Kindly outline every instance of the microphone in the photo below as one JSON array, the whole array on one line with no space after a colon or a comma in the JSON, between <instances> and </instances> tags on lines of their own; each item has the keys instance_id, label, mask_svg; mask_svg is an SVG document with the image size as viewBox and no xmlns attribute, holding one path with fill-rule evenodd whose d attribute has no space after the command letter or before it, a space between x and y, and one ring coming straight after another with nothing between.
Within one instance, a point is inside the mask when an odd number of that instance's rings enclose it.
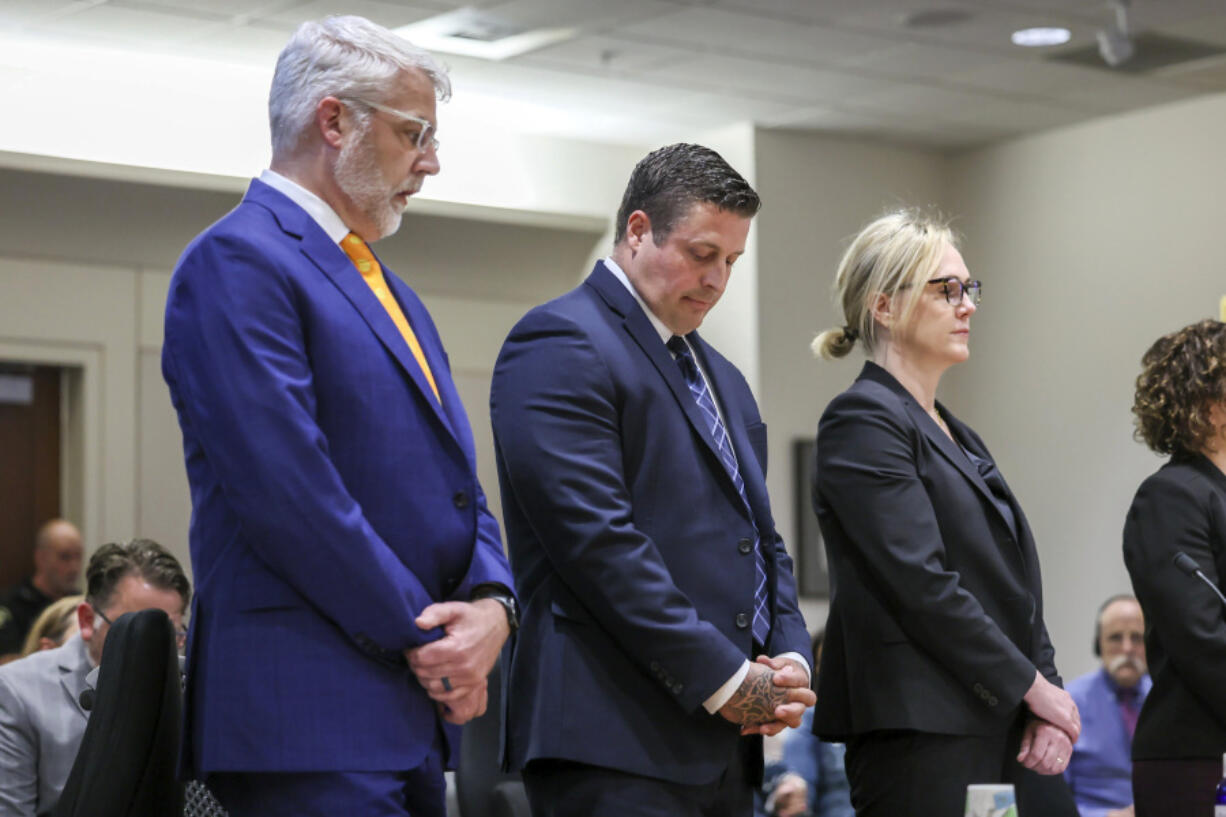
<instances>
[{"instance_id":1,"label":"microphone","mask_svg":"<svg viewBox=\"0 0 1226 817\"><path fill-rule=\"evenodd\" d=\"M1196 562L1184 552L1181 551L1176 553L1172 560L1175 566L1189 575L1198 577L1209 586L1222 602L1226 606L1226 598L1216 585L1202 572Z\"/></svg>"}]
</instances>

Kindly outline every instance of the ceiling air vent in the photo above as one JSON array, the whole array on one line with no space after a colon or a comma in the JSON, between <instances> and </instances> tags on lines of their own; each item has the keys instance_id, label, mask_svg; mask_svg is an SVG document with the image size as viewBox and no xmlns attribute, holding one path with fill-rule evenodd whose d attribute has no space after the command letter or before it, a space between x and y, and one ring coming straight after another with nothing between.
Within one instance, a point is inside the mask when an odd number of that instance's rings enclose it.
<instances>
[{"instance_id":1,"label":"ceiling air vent","mask_svg":"<svg viewBox=\"0 0 1226 817\"><path fill-rule=\"evenodd\" d=\"M502 60L524 54L542 47L575 37L576 30L571 28L526 28L479 9L466 7L395 29L395 33L428 50L492 60Z\"/></svg>"},{"instance_id":2,"label":"ceiling air vent","mask_svg":"<svg viewBox=\"0 0 1226 817\"><path fill-rule=\"evenodd\" d=\"M1180 69L1226 56L1226 47L1187 39L1148 32L1134 35L1131 39L1135 51L1129 58L1113 67L1106 63L1098 45L1091 45L1050 54L1046 57L1049 61L1101 69L1120 73L1142 75L1158 75L1173 79Z\"/></svg>"}]
</instances>

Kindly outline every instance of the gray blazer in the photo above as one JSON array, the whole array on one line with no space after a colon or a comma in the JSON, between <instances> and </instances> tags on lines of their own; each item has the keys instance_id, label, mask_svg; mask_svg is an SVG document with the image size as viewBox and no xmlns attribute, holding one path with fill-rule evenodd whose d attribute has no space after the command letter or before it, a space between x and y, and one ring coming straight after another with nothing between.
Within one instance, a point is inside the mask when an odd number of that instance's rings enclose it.
<instances>
[{"instance_id":1,"label":"gray blazer","mask_svg":"<svg viewBox=\"0 0 1226 817\"><path fill-rule=\"evenodd\" d=\"M30 817L50 811L59 798L70 772L87 724L87 714L78 700L87 686L86 677L92 668L84 642L77 633L58 649L33 654L0 667L0 781L0 817Z\"/></svg>"}]
</instances>

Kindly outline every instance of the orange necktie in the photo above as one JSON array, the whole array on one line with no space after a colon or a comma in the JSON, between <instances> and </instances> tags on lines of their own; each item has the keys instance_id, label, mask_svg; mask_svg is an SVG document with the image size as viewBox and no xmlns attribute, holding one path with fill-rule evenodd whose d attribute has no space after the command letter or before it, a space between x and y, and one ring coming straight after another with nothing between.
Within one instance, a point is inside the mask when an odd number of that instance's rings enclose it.
<instances>
[{"instance_id":1,"label":"orange necktie","mask_svg":"<svg viewBox=\"0 0 1226 817\"><path fill-rule=\"evenodd\" d=\"M364 241L351 231L341 242L342 248L385 309L402 335L430 385L435 397L441 401L438 388L419 341L386 283L380 264Z\"/></svg>"}]
</instances>

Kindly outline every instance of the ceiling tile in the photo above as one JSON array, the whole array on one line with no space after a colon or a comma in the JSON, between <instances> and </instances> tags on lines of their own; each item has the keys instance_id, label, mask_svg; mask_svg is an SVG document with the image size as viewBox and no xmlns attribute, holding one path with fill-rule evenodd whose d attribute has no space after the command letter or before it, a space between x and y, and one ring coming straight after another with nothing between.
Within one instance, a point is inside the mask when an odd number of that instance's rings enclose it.
<instances>
[{"instance_id":1,"label":"ceiling tile","mask_svg":"<svg viewBox=\"0 0 1226 817\"><path fill-rule=\"evenodd\" d=\"M48 23L34 27L34 30L60 38L71 37L98 43L135 45L152 50L184 40L224 18L207 12L197 13L183 12L168 8L166 12L137 10L104 4L90 7L79 12L59 17Z\"/></svg>"},{"instance_id":2,"label":"ceiling tile","mask_svg":"<svg viewBox=\"0 0 1226 817\"><path fill-rule=\"evenodd\" d=\"M249 15L264 7L288 8L300 4L303 0L208 0L204 3L199 0L105 0L106 5L140 11L150 11L168 14L198 13L206 10L210 16L221 18L230 18Z\"/></svg>"},{"instance_id":3,"label":"ceiling tile","mask_svg":"<svg viewBox=\"0 0 1226 817\"><path fill-rule=\"evenodd\" d=\"M482 10L506 22L527 28L546 27L576 27L586 32L600 32L613 26L651 20L678 12L677 5L661 0L619 0L613 3L606 0L501 0L485 5Z\"/></svg>"},{"instance_id":4,"label":"ceiling tile","mask_svg":"<svg viewBox=\"0 0 1226 817\"><path fill-rule=\"evenodd\" d=\"M890 47L892 43L873 36L789 22L753 14L704 7L686 9L657 19L623 26L618 31L619 36L640 38L649 42L678 43L690 48L734 54L740 56L764 56L776 60L785 59L829 65L868 52Z\"/></svg>"},{"instance_id":5,"label":"ceiling tile","mask_svg":"<svg viewBox=\"0 0 1226 817\"><path fill-rule=\"evenodd\" d=\"M271 71L280 52L289 40L293 27L288 25L277 27L272 22L264 21L257 25L244 25L240 26L220 24L202 31L181 44L180 51L194 57L215 59L231 63L264 66Z\"/></svg>"},{"instance_id":6,"label":"ceiling tile","mask_svg":"<svg viewBox=\"0 0 1226 817\"><path fill-rule=\"evenodd\" d=\"M733 57L709 55L666 66L650 72L650 78L714 90L729 88L775 100L793 100L811 103L835 101L848 97L885 93L892 87L888 82L841 72L795 66L785 66Z\"/></svg>"},{"instance_id":7,"label":"ceiling tile","mask_svg":"<svg viewBox=\"0 0 1226 817\"><path fill-rule=\"evenodd\" d=\"M999 57L983 53L949 48L944 46L916 43L901 43L890 49L871 53L845 62L840 67L852 67L873 73L913 80L924 79L943 81L960 81L984 67L999 62Z\"/></svg>"},{"instance_id":8,"label":"ceiling tile","mask_svg":"<svg viewBox=\"0 0 1226 817\"><path fill-rule=\"evenodd\" d=\"M686 59L689 52L680 52L674 47L645 43L626 38L615 38L602 35L580 37L540 49L512 60L512 62L563 70L576 69L588 72L615 74L641 72Z\"/></svg>"},{"instance_id":9,"label":"ceiling tile","mask_svg":"<svg viewBox=\"0 0 1226 817\"><path fill-rule=\"evenodd\" d=\"M345 0L342 13L362 16L380 25L390 28L396 28L439 14L439 9L425 3L411 3L379 2L379 0ZM258 9L253 12L254 19L288 25L294 27L305 21L319 19L338 12L338 3L334 0L306 0L288 7L259 10L255 3L250 3Z\"/></svg>"}]
</instances>

